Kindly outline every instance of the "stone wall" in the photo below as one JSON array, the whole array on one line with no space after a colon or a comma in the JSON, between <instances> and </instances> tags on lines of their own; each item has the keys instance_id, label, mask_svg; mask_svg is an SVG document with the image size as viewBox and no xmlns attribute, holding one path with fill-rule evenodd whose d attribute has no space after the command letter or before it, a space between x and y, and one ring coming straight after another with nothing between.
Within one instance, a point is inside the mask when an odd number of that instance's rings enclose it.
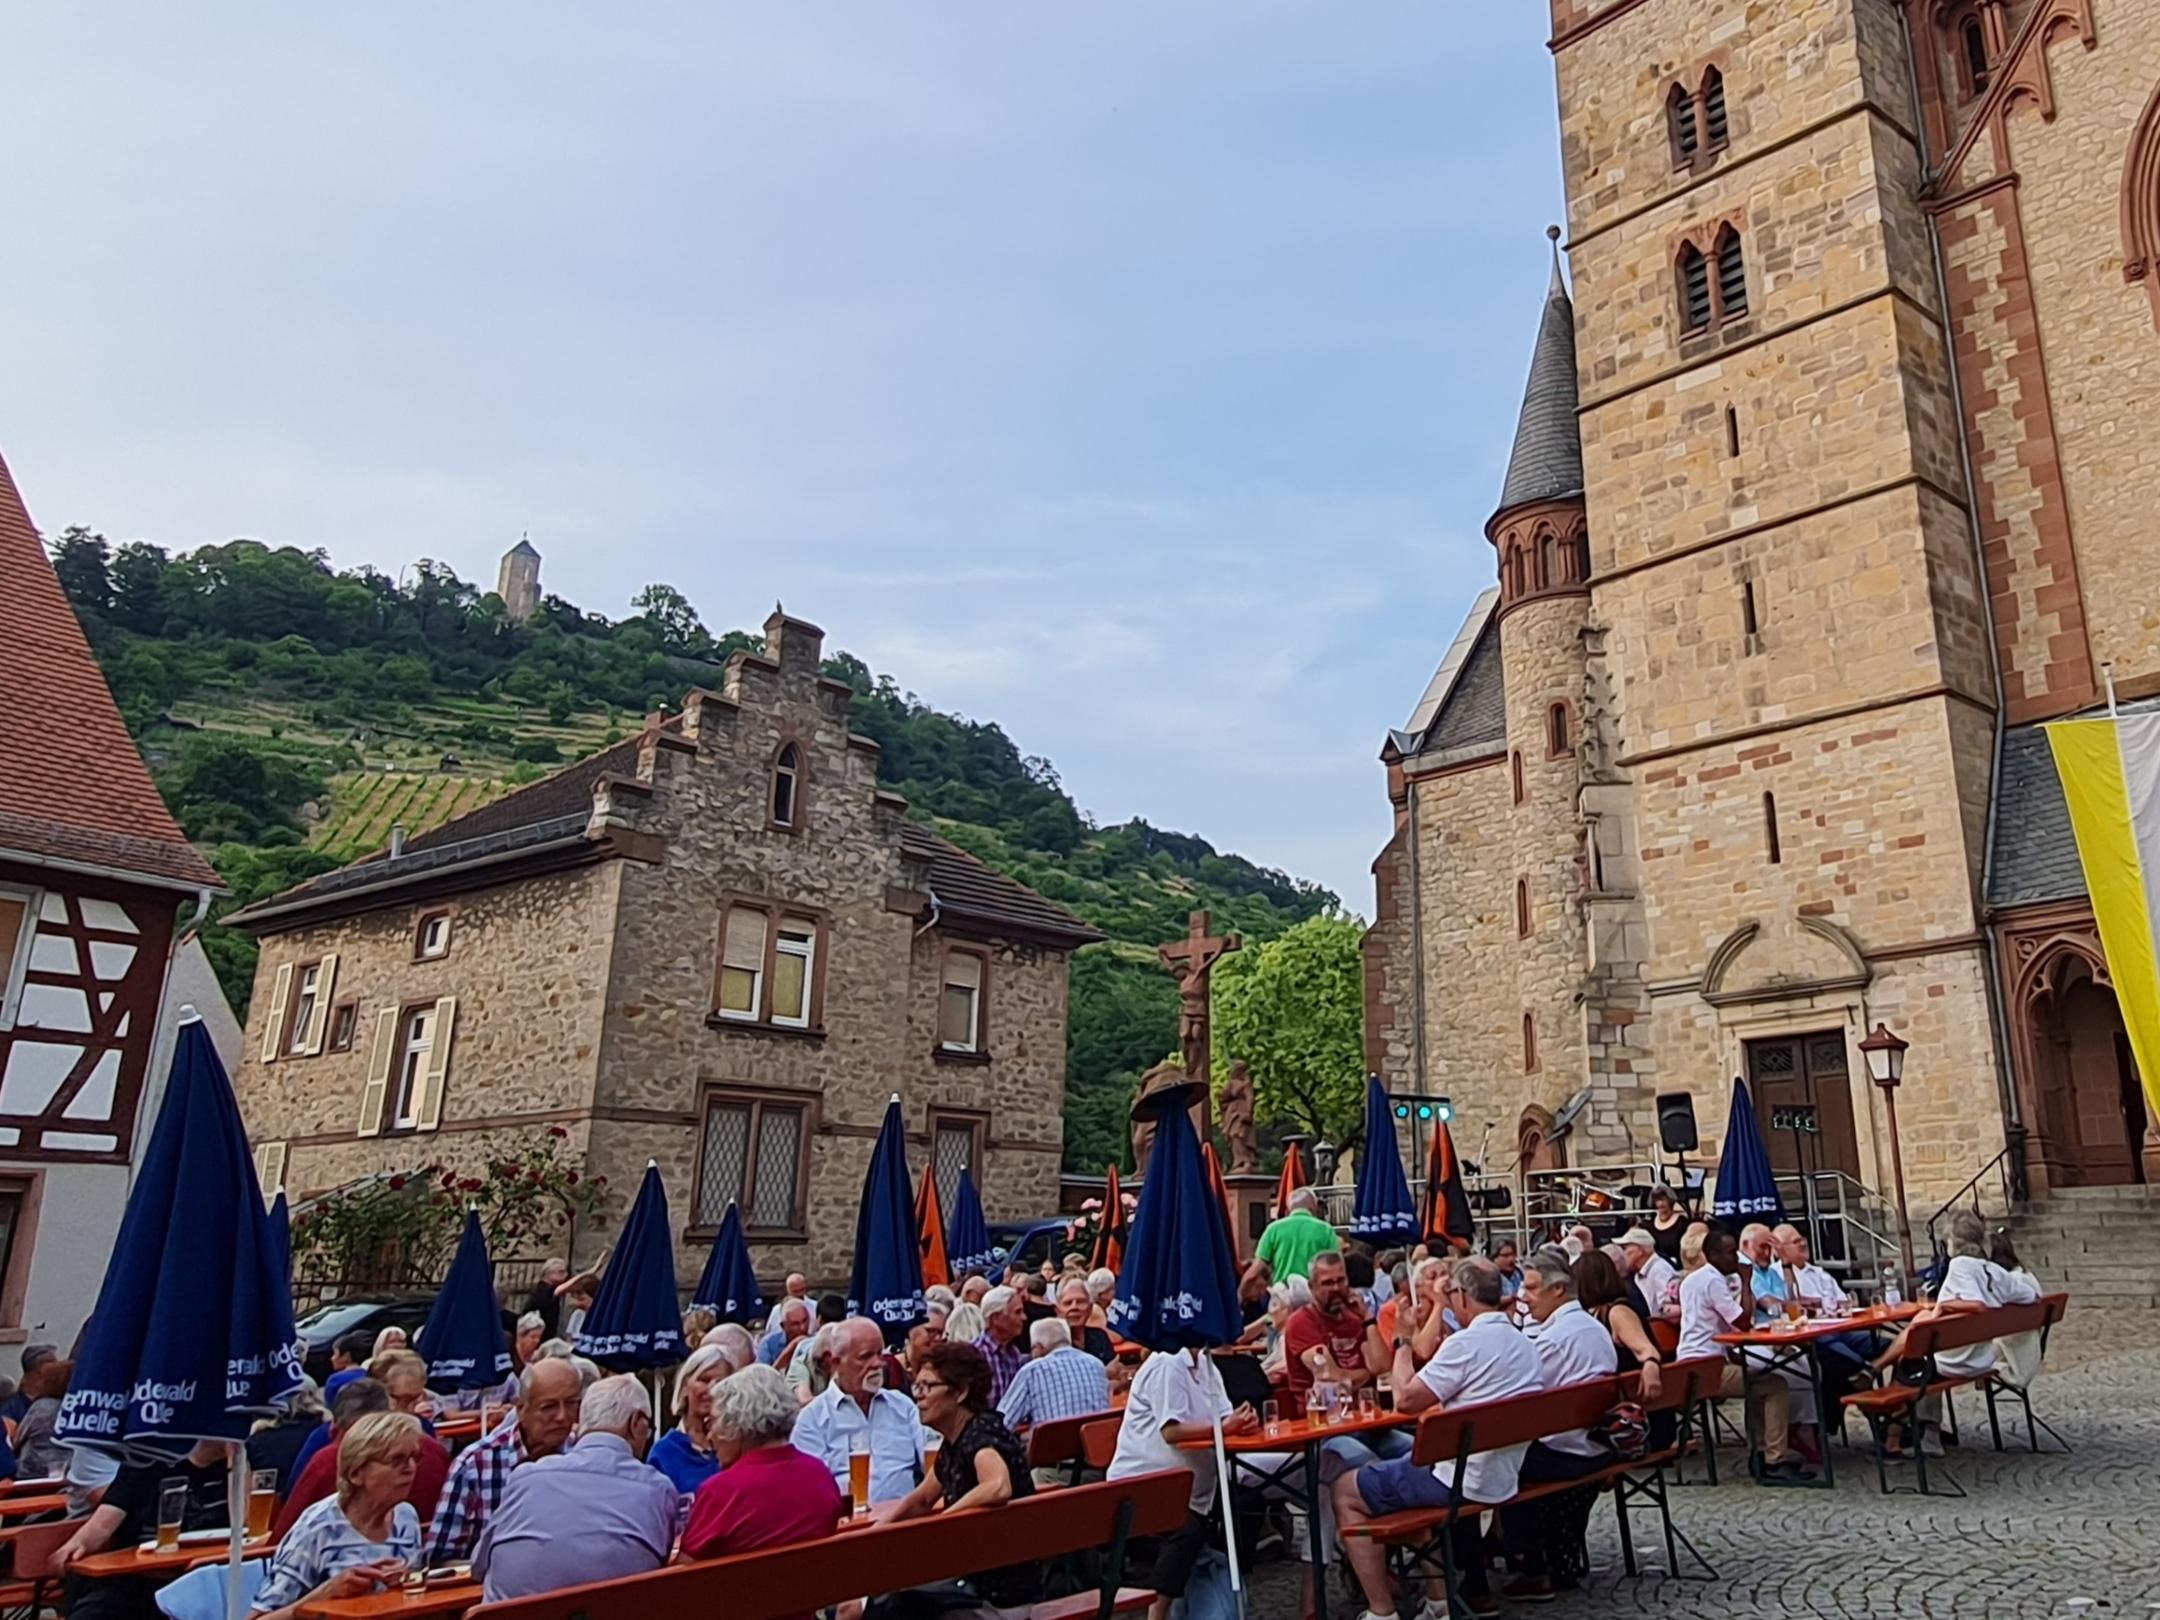
<instances>
[{"instance_id":1,"label":"stone wall","mask_svg":"<svg viewBox=\"0 0 2160 1620\"><path fill-rule=\"evenodd\" d=\"M618 894L619 865L613 862L463 893L451 901L408 903L269 935L262 940L242 1063L232 1078L252 1143L289 1143L285 1181L295 1195L325 1191L367 1173L405 1170L434 1161L470 1168L549 1123L580 1124L593 1105L608 957ZM360 1111L380 1012L456 996L457 1002L440 1126L432 1132L359 1136ZM330 1003L357 998L355 1037L349 1050L262 1060L263 1041L277 969L334 955L338 956ZM451 913L449 952L438 960L416 960L416 932L421 914L444 908Z\"/></svg>"}]
</instances>

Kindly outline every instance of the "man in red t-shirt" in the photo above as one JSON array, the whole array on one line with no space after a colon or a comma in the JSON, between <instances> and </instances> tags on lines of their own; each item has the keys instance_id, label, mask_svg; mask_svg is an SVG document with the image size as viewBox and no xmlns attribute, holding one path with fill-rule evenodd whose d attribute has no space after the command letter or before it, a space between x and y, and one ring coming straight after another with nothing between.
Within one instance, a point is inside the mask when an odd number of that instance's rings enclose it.
<instances>
[{"instance_id":1,"label":"man in red t-shirt","mask_svg":"<svg viewBox=\"0 0 2160 1620\"><path fill-rule=\"evenodd\" d=\"M374 1379L364 1378L341 1390L332 1410L339 1423L328 1443L321 1445L292 1482L273 1525L272 1540L281 1540L306 1507L336 1493L338 1444L342 1431L368 1412L390 1410L388 1392ZM431 1521L448 1474L450 1457L442 1442L423 1433L413 1482L406 1496L424 1525Z\"/></svg>"},{"instance_id":2,"label":"man in red t-shirt","mask_svg":"<svg viewBox=\"0 0 2160 1620\"><path fill-rule=\"evenodd\" d=\"M1285 1329L1285 1364L1290 1393L1301 1406L1316 1377L1337 1386L1339 1405L1354 1400L1355 1390L1368 1384L1391 1364L1391 1356L1349 1284L1341 1254L1324 1252L1313 1257L1307 1276L1313 1302L1289 1316Z\"/></svg>"}]
</instances>

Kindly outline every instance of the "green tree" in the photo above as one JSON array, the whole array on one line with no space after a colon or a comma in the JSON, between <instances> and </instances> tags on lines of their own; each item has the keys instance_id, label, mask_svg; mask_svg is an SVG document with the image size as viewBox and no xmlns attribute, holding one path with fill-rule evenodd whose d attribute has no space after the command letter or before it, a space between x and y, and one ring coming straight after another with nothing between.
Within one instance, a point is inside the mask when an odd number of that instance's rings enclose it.
<instances>
[{"instance_id":1,"label":"green tree","mask_svg":"<svg viewBox=\"0 0 2160 1620\"><path fill-rule=\"evenodd\" d=\"M1218 1085L1230 1059L1243 1058L1253 1078L1257 1114L1264 1122L1289 1122L1348 1146L1361 1133L1364 1096L1361 941L1364 929L1356 919L1331 911L1299 923L1279 936L1226 957L1215 969L1211 1007L1214 1061Z\"/></svg>"},{"instance_id":2,"label":"green tree","mask_svg":"<svg viewBox=\"0 0 2160 1620\"><path fill-rule=\"evenodd\" d=\"M169 559L163 549L144 542L132 542L122 545L113 557L109 572L112 616L119 626L140 635L157 636L165 625L164 586Z\"/></svg>"},{"instance_id":3,"label":"green tree","mask_svg":"<svg viewBox=\"0 0 2160 1620\"><path fill-rule=\"evenodd\" d=\"M575 695L568 683L558 682L547 690L545 698L546 713L551 723L561 725L569 721L574 711Z\"/></svg>"},{"instance_id":4,"label":"green tree","mask_svg":"<svg viewBox=\"0 0 2160 1620\"><path fill-rule=\"evenodd\" d=\"M79 612L103 617L111 607L112 589L109 571L110 549L105 537L78 525L65 529L51 551L52 565L66 595Z\"/></svg>"},{"instance_id":5,"label":"green tree","mask_svg":"<svg viewBox=\"0 0 2160 1620\"><path fill-rule=\"evenodd\" d=\"M668 652L680 655L694 655L711 646L711 638L688 599L678 589L663 583L651 583L638 592L631 603L638 616L651 626Z\"/></svg>"}]
</instances>

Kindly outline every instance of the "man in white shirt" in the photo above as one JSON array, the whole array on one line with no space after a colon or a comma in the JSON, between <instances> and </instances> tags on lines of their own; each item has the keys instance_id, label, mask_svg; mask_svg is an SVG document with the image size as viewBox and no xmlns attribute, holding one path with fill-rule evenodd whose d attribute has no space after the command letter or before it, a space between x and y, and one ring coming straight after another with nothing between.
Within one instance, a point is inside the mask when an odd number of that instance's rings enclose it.
<instances>
[{"instance_id":1,"label":"man in white shirt","mask_svg":"<svg viewBox=\"0 0 2160 1620\"><path fill-rule=\"evenodd\" d=\"M1985 1257L1986 1229L1982 1218L1974 1210L1960 1209L1951 1216L1946 1239L1950 1257L1934 1303L1914 1319L1914 1325L1955 1315L2035 1302L2042 1296L2036 1279L2023 1270L2013 1272ZM1993 1369L1996 1357L1995 1340L1935 1352L1935 1370L1950 1376L1968 1376ZM1933 1455L1942 1455L1939 1431L1942 1396L1926 1394L1917 1403L1918 1442ZM1883 1352L1876 1365L1888 1369L1906 1356L1910 1326Z\"/></svg>"},{"instance_id":2,"label":"man in white shirt","mask_svg":"<svg viewBox=\"0 0 2160 1620\"><path fill-rule=\"evenodd\" d=\"M1442 1301L1465 1325L1447 1338L1424 1368L1416 1368L1410 1349L1398 1338L1392 1374L1395 1412L1406 1417L1437 1406L1467 1405L1538 1393L1546 1386L1539 1350L1503 1314L1501 1275L1489 1260L1473 1258L1458 1261L1442 1287ZM1452 1500L1497 1504L1515 1494L1525 1444L1477 1452L1466 1460L1459 1482L1452 1457L1427 1469L1406 1458L1375 1462L1337 1480L1333 1494L1338 1523L1347 1528L1397 1511L1444 1507ZM1460 1590L1474 1614L1498 1612L1486 1578L1480 1520L1466 1515L1450 1531ZM1345 1540L1345 1552L1367 1600L1369 1620L1388 1620L1395 1614L1395 1593L1385 1548L1365 1537ZM1445 1615L1449 1596L1436 1578L1430 1607Z\"/></svg>"},{"instance_id":3,"label":"man in white shirt","mask_svg":"<svg viewBox=\"0 0 2160 1620\"><path fill-rule=\"evenodd\" d=\"M783 1321L783 1312L791 1302L800 1302L804 1308L806 1324L814 1320L814 1303L809 1296L807 1278L798 1272L787 1275L782 1296L773 1305L769 1313L766 1328L768 1333L780 1331Z\"/></svg>"},{"instance_id":4,"label":"man in white shirt","mask_svg":"<svg viewBox=\"0 0 2160 1620\"><path fill-rule=\"evenodd\" d=\"M1617 1370L1617 1352L1609 1331L1580 1305L1564 1251L1557 1248L1540 1248L1524 1263L1521 1296L1532 1318L1525 1332L1537 1350L1546 1389L1561 1389L1612 1377ZM1581 1539L1590 1502L1574 1502L1575 1493L1567 1493L1503 1515L1508 1551L1523 1573L1502 1587L1502 1598L1542 1603L1554 1594L1547 1565L1547 1549ZM1587 1429L1574 1429L1533 1441L1525 1454L1518 1479L1521 1485L1578 1479L1610 1464L1614 1453L1591 1438Z\"/></svg>"},{"instance_id":5,"label":"man in white shirt","mask_svg":"<svg viewBox=\"0 0 2160 1620\"><path fill-rule=\"evenodd\" d=\"M1638 1226L1625 1231L1616 1241L1627 1258L1627 1276L1632 1278L1653 1315L1675 1321L1678 1317L1678 1274L1656 1249L1654 1235L1646 1228Z\"/></svg>"},{"instance_id":6,"label":"man in white shirt","mask_svg":"<svg viewBox=\"0 0 2160 1620\"><path fill-rule=\"evenodd\" d=\"M1183 1595L1196 1559L1210 1539L1210 1514L1216 1497L1217 1477L1213 1452L1180 1450L1181 1442L1211 1437L1213 1420L1219 1416L1225 1436L1250 1432L1258 1423L1250 1405L1232 1407L1211 1355L1197 1349L1149 1354L1132 1379L1115 1450L1105 1476L1110 1481L1170 1468L1186 1468L1193 1476L1187 1520L1179 1530L1158 1540L1153 1577L1156 1596L1148 1620L1166 1620L1172 1603Z\"/></svg>"},{"instance_id":7,"label":"man in white shirt","mask_svg":"<svg viewBox=\"0 0 2160 1620\"><path fill-rule=\"evenodd\" d=\"M1812 1263L1807 1236L1791 1224L1781 1224L1771 1232L1775 1267L1785 1287L1785 1298L1799 1300L1811 1317L1835 1317L1849 1314L1851 1304L1833 1277ZM1821 1359L1825 1398L1835 1409L1844 1394L1856 1384L1867 1381L1862 1377L1875 1350L1871 1335L1855 1332L1815 1341L1815 1352Z\"/></svg>"},{"instance_id":8,"label":"man in white shirt","mask_svg":"<svg viewBox=\"0 0 2160 1620\"><path fill-rule=\"evenodd\" d=\"M876 1324L864 1318L850 1318L820 1330L831 1356L832 1382L803 1407L792 1434L794 1448L824 1463L845 1497L849 1486L850 1455L859 1442L867 1445L870 1457L870 1502L874 1504L905 1498L916 1486L922 1462L920 1417L912 1400L884 1387L882 1336Z\"/></svg>"},{"instance_id":9,"label":"man in white shirt","mask_svg":"<svg viewBox=\"0 0 2160 1620\"><path fill-rule=\"evenodd\" d=\"M1704 1263L1686 1274L1680 1288L1681 1322L1676 1361L1727 1356L1726 1348L1715 1343L1718 1334L1740 1331L1753 1320L1754 1302L1735 1236L1724 1229L1712 1229L1701 1238L1700 1251ZM1716 1384L1703 1391L1708 1398L1743 1398L1751 1425L1759 1437L1763 1463L1758 1482L1768 1485L1793 1485L1810 1478L1789 1453L1787 1434L1792 1413L1786 1381L1772 1373L1749 1378L1740 1366L1728 1360ZM1682 1248L1697 1241L1691 1232Z\"/></svg>"}]
</instances>

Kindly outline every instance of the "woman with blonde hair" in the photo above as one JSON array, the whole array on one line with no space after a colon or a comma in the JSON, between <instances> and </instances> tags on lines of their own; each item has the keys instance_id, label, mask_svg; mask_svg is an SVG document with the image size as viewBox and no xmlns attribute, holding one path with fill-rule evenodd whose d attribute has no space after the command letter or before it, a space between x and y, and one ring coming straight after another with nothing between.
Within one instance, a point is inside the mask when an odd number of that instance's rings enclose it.
<instances>
[{"instance_id":1,"label":"woman with blonde hair","mask_svg":"<svg viewBox=\"0 0 2160 1620\"><path fill-rule=\"evenodd\" d=\"M684 1360L675 1378L673 1392L674 1427L653 1444L646 1461L666 1476L684 1496L690 1496L719 1469L709 1432L713 1384L731 1373L734 1367L726 1349L718 1345L701 1345Z\"/></svg>"},{"instance_id":2,"label":"woman with blonde hair","mask_svg":"<svg viewBox=\"0 0 2160 1620\"><path fill-rule=\"evenodd\" d=\"M423 1442L418 1420L403 1412L377 1412L360 1417L345 1430L337 1454L337 1492L305 1510L280 1542L253 1603L253 1613L275 1620L292 1620L302 1605L360 1596L397 1582L420 1551L420 1526L416 1510L406 1501Z\"/></svg>"}]
</instances>

